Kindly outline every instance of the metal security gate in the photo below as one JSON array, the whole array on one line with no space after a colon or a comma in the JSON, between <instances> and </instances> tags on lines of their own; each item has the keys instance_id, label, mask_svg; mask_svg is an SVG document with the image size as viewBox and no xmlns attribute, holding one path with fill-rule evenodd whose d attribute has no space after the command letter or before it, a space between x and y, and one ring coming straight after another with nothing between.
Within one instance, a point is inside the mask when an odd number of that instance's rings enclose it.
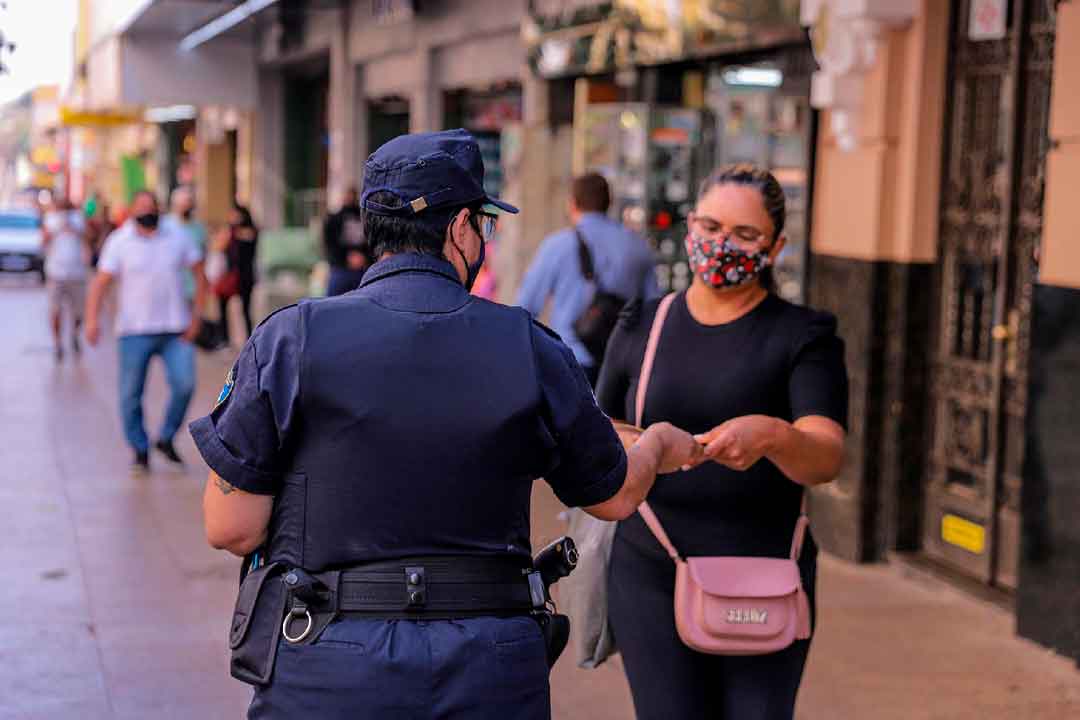
<instances>
[{"instance_id":1,"label":"metal security gate","mask_svg":"<svg viewBox=\"0 0 1080 720\"><path fill-rule=\"evenodd\" d=\"M932 388L933 436L924 496L923 553L985 583L1012 589L1016 588L1020 527L1019 507L1023 458L1031 297L1042 225L1043 188L1055 26L1055 0L1015 0L997 3L975 0L954 0L950 34L950 58L940 232L942 275L939 337ZM985 14L997 7L1007 11L997 32Z\"/></svg>"}]
</instances>

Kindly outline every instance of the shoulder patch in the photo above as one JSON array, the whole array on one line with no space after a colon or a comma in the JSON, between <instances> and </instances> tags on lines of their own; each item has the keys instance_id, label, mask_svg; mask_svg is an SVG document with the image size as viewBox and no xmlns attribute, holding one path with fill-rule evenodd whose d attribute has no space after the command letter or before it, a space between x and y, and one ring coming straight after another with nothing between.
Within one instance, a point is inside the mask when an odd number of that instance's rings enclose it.
<instances>
[{"instance_id":1,"label":"shoulder patch","mask_svg":"<svg viewBox=\"0 0 1080 720\"><path fill-rule=\"evenodd\" d=\"M227 374L226 379L213 408L215 410L225 403L232 391L235 384L235 366L233 366Z\"/></svg>"}]
</instances>

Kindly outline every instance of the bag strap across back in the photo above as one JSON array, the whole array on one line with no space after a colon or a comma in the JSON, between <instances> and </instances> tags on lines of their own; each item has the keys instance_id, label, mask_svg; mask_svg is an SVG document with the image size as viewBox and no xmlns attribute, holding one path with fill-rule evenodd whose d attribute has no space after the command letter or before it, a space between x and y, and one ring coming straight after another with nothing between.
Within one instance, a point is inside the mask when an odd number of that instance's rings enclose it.
<instances>
[{"instance_id":1,"label":"bag strap across back","mask_svg":"<svg viewBox=\"0 0 1080 720\"><path fill-rule=\"evenodd\" d=\"M591 282L595 282L595 269L591 253L588 247L580 227L575 226L574 230L578 245L579 257L581 271L583 276L586 281Z\"/></svg>"},{"instance_id":2,"label":"bag strap across back","mask_svg":"<svg viewBox=\"0 0 1080 720\"><path fill-rule=\"evenodd\" d=\"M645 428L643 420L647 391L663 326L677 293L670 293L662 299L659 306L651 327L640 372L635 402L635 422L640 427ZM650 530L671 558L677 563L683 560L671 541L659 520L647 502L642 502L637 510ZM800 557L808 523L806 494L804 489L799 516L794 531L790 552L790 558L795 561ZM579 233L579 242L584 243Z\"/></svg>"}]
</instances>

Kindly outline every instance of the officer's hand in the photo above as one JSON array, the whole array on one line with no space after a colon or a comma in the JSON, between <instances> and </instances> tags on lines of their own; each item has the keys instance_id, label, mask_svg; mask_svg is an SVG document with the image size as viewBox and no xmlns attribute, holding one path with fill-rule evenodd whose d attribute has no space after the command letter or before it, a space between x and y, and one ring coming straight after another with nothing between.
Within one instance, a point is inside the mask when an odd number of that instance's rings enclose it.
<instances>
[{"instance_id":1,"label":"officer's hand","mask_svg":"<svg viewBox=\"0 0 1080 720\"><path fill-rule=\"evenodd\" d=\"M691 434L668 423L659 423L649 427L644 434L658 434L663 449L657 469L657 473L664 474L694 468L704 460L704 450L701 444L697 442Z\"/></svg>"}]
</instances>

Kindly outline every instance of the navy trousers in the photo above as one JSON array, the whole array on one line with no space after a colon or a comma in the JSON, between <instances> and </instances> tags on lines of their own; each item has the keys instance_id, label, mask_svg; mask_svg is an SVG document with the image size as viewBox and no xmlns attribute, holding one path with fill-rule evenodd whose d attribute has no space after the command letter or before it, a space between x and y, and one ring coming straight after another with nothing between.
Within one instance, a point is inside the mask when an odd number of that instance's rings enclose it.
<instances>
[{"instance_id":1,"label":"navy trousers","mask_svg":"<svg viewBox=\"0 0 1080 720\"><path fill-rule=\"evenodd\" d=\"M248 715L250 720L309 718L324 720L441 720L550 719L550 694L545 649L538 623L527 617L501 619L481 618L447 621L377 620L347 618L331 624L314 644L297 646L281 641L271 684L256 690Z\"/></svg>"},{"instance_id":2,"label":"navy trousers","mask_svg":"<svg viewBox=\"0 0 1080 720\"><path fill-rule=\"evenodd\" d=\"M675 626L673 597L675 566L658 544L648 552L617 535L613 546L608 583L609 616L617 647L621 654L631 690L637 720L687 720L705 718L716 720L791 720L810 642L800 641L777 653L754 656L714 656L693 651L680 640ZM809 534L799 563L813 616L817 550Z\"/></svg>"}]
</instances>

